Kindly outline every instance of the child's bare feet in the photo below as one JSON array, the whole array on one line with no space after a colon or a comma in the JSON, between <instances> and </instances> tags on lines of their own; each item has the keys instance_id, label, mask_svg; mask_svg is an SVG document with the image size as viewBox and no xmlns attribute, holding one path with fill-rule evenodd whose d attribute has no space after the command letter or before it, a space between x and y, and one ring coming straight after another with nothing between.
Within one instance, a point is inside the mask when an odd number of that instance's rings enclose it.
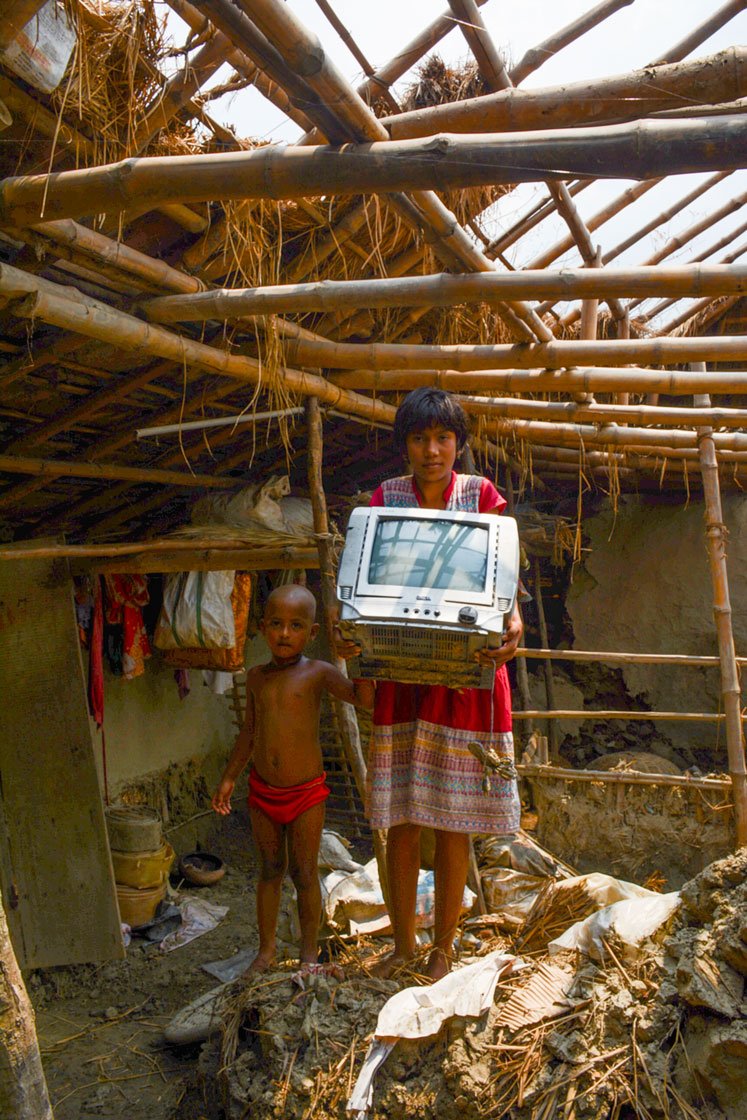
<instances>
[{"instance_id":1,"label":"child's bare feet","mask_svg":"<svg viewBox=\"0 0 747 1120\"><path fill-rule=\"evenodd\" d=\"M368 969L371 976L383 979L390 979L401 970L411 965L415 954L408 956L392 953L383 957L375 958L374 962Z\"/></svg>"},{"instance_id":2,"label":"child's bare feet","mask_svg":"<svg viewBox=\"0 0 747 1120\"><path fill-rule=\"evenodd\" d=\"M244 975L251 975L264 973L272 969L275 964L275 952L266 954L264 953L258 953Z\"/></svg>"},{"instance_id":3,"label":"child's bare feet","mask_svg":"<svg viewBox=\"0 0 747 1120\"><path fill-rule=\"evenodd\" d=\"M426 974L431 980L435 982L441 979L451 971L451 959L441 948L434 948L430 953L426 969Z\"/></svg>"}]
</instances>

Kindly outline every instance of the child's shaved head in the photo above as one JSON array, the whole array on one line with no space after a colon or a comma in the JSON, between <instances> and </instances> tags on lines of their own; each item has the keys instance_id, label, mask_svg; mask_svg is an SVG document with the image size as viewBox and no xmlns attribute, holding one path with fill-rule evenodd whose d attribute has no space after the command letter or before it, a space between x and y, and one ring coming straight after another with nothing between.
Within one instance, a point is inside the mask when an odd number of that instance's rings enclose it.
<instances>
[{"instance_id":1,"label":"child's shaved head","mask_svg":"<svg viewBox=\"0 0 747 1120\"><path fill-rule=\"evenodd\" d=\"M281 604L294 607L308 616L309 620L313 623L316 616L316 601L314 596L306 587L295 584L284 584L274 589L266 601L264 612L265 617L269 613L271 606Z\"/></svg>"}]
</instances>

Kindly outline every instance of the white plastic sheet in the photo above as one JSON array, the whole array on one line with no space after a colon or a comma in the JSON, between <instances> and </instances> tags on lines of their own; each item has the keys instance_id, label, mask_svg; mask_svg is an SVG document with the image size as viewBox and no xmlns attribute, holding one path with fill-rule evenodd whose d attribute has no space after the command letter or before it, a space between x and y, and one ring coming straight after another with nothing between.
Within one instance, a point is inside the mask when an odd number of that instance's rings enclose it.
<instances>
[{"instance_id":1,"label":"white plastic sheet","mask_svg":"<svg viewBox=\"0 0 747 1120\"><path fill-rule=\"evenodd\" d=\"M664 894L646 891L645 895L619 900L607 906L572 926L547 946L550 954L569 949L578 950L595 959L604 960L608 955L603 942L613 936L625 946L627 954L634 956L638 947L655 933L669 918L680 905L680 892ZM641 892L646 888L636 888Z\"/></svg>"},{"instance_id":2,"label":"white plastic sheet","mask_svg":"<svg viewBox=\"0 0 747 1120\"><path fill-rule=\"evenodd\" d=\"M347 1105L347 1110L356 1114L357 1120L364 1120L373 1100L373 1078L399 1039L427 1038L437 1033L447 1020L454 1017L478 1017L492 1005L496 984L500 978L523 964L518 958L497 951L469 965L455 970L431 986L406 988L394 995L380 1010L372 1042Z\"/></svg>"}]
</instances>

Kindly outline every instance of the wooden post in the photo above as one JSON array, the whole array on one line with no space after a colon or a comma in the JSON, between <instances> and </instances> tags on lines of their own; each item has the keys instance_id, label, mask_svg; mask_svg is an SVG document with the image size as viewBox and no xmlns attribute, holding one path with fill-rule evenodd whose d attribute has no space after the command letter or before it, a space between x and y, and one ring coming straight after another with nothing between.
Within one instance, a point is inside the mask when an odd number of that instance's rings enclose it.
<instances>
[{"instance_id":1,"label":"wooden post","mask_svg":"<svg viewBox=\"0 0 747 1120\"><path fill-rule=\"evenodd\" d=\"M527 711L532 709L532 703L528 677L528 671L525 658L516 659L516 673L517 685L522 709ZM506 487L507 511L510 516L515 516L515 500L512 474L510 469L506 470ZM533 730L533 721L529 719L525 723L524 730L527 737L531 735Z\"/></svg>"},{"instance_id":2,"label":"wooden post","mask_svg":"<svg viewBox=\"0 0 747 1120\"><path fill-rule=\"evenodd\" d=\"M717 457L712 428L704 427L699 429L699 448L705 503L706 536L713 589L713 605L720 661L723 707L725 715L728 762L733 790L737 848L747 846L747 771L745 765L745 742L742 728L741 705L741 689L734 644L726 562L727 529L723 522ZM710 405L710 397L705 394L693 397L695 406Z\"/></svg>"},{"instance_id":3,"label":"wooden post","mask_svg":"<svg viewBox=\"0 0 747 1120\"><path fill-rule=\"evenodd\" d=\"M335 627L337 616L337 605L334 554L330 534L322 472L323 436L321 415L318 400L309 397L306 403L308 451L308 482L318 546L323 620L331 657L341 671L346 674L346 663L335 655L336 645ZM343 749L361 799L365 802L366 764L362 752L359 729L354 709L351 705L335 700L334 706ZM374 848L384 900L389 898L384 839L379 830L372 830Z\"/></svg>"},{"instance_id":4,"label":"wooden post","mask_svg":"<svg viewBox=\"0 0 747 1120\"><path fill-rule=\"evenodd\" d=\"M535 556L534 561L534 586L537 609L541 644L543 648L549 648L548 635L541 588L541 567L539 557ZM556 709L551 659L546 659L543 663L547 707L550 711ZM554 722L549 720L547 728L550 749L553 760L557 759L557 730Z\"/></svg>"},{"instance_id":5,"label":"wooden post","mask_svg":"<svg viewBox=\"0 0 747 1120\"><path fill-rule=\"evenodd\" d=\"M35 1029L35 1017L11 943L2 898L0 894L0 1115L5 1120L53 1120Z\"/></svg>"}]
</instances>

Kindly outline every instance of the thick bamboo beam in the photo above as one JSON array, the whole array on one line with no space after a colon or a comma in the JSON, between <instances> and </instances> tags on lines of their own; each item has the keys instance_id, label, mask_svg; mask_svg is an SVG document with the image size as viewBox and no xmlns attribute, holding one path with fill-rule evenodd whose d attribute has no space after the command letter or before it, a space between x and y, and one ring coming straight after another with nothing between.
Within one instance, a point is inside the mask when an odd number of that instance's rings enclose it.
<instances>
[{"instance_id":1,"label":"thick bamboo beam","mask_svg":"<svg viewBox=\"0 0 747 1120\"><path fill-rule=\"evenodd\" d=\"M47 478L70 477L152 483L193 488L223 488L242 484L240 479L233 480L214 476L127 466L118 464L91 463L0 454L0 471L15 474L25 474Z\"/></svg>"},{"instance_id":2,"label":"thick bamboo beam","mask_svg":"<svg viewBox=\"0 0 747 1120\"><path fill-rule=\"evenodd\" d=\"M205 285L201 280L149 255L69 219L63 221L40 223L31 229L56 244L72 248L93 261L103 264L151 285L184 294L194 294L205 290Z\"/></svg>"},{"instance_id":3,"label":"thick bamboo beam","mask_svg":"<svg viewBox=\"0 0 747 1120\"><path fill-rule=\"evenodd\" d=\"M692 61L643 69L602 79L531 90L504 89L482 96L406 112L381 119L393 141L443 133L495 133L619 123L636 120L673 107L679 108L686 97L689 110L697 105L714 105L735 101L747 94L747 47L731 47L717 54Z\"/></svg>"},{"instance_id":4,"label":"thick bamboo beam","mask_svg":"<svg viewBox=\"0 0 747 1120\"><path fill-rule=\"evenodd\" d=\"M182 203L255 198L290 199L332 193L339 195L410 190L423 191L565 178L576 175L646 179L667 175L740 168L747 139L747 120L737 115L708 120L651 122L510 135L444 136L395 143L388 141L308 148L269 146L253 151L162 158L140 157L94 168L60 172L50 179L45 175L11 177L0 182L0 225L12 227L104 212L118 213L132 206L151 209L179 199Z\"/></svg>"},{"instance_id":5,"label":"thick bamboo beam","mask_svg":"<svg viewBox=\"0 0 747 1120\"><path fill-rule=\"evenodd\" d=\"M509 75L512 83L517 86L528 76L561 50L585 34L623 7L630 5L634 0L605 0L533 48L529 49L516 65L510 70Z\"/></svg>"},{"instance_id":6,"label":"thick bamboo beam","mask_svg":"<svg viewBox=\"0 0 747 1120\"><path fill-rule=\"evenodd\" d=\"M313 515L314 529L317 537L323 617L329 652L339 670L347 675L346 663L336 655L336 625L339 615L336 593L336 560L330 531L323 480L323 425L318 401L310 397L306 404L308 447L307 476ZM353 706L336 700L333 705L343 750L362 802L366 801L367 768L362 749L357 718ZM389 898L385 848L383 836L377 829L373 833L375 855L385 900Z\"/></svg>"},{"instance_id":7,"label":"thick bamboo beam","mask_svg":"<svg viewBox=\"0 0 747 1120\"><path fill-rule=\"evenodd\" d=\"M674 429L621 427L615 424L596 425L554 423L532 420L495 419L490 425L495 433L504 437L510 435L529 442L540 442L573 447L595 445L624 447L628 449L656 446L660 453L668 453L674 449L697 449L697 434L694 430ZM747 432L715 433L712 438L719 451L747 452Z\"/></svg>"},{"instance_id":8,"label":"thick bamboo beam","mask_svg":"<svg viewBox=\"0 0 747 1120\"><path fill-rule=\"evenodd\" d=\"M698 424L710 424L716 427L747 428L747 409L716 408L712 409L695 409L684 407L644 405L604 404L569 401L540 401L506 397L477 398L461 396L460 401L464 410L472 414L500 418L539 419L572 423L615 424L661 425L666 424L681 425L690 428Z\"/></svg>"},{"instance_id":9,"label":"thick bamboo beam","mask_svg":"<svg viewBox=\"0 0 747 1120\"><path fill-rule=\"evenodd\" d=\"M425 385L441 388L451 392L496 393L599 392L618 393L622 391L674 395L689 395L694 392L747 393L747 370L710 371L705 374L686 372L673 372L635 367L619 368L590 367L547 371L537 370L497 369L463 372L425 368L420 370L384 370L358 369L333 373L329 378L330 383L343 388L375 392L406 391Z\"/></svg>"},{"instance_id":10,"label":"thick bamboo beam","mask_svg":"<svg viewBox=\"0 0 747 1120\"><path fill-rule=\"evenodd\" d=\"M350 85L325 52L319 41L281 0L239 0L259 28L277 47L291 71L305 74L309 85L325 104L334 105L334 114L354 140L380 142L388 139L388 133L366 103ZM417 183L413 194L390 193L387 201L408 223L433 238L433 249L450 268L455 260L461 266L476 271L493 271L494 265L475 244L435 192L431 182ZM535 338L545 341L552 338L552 331L530 308L517 302L499 311L521 337ZM339 182L334 191L340 193Z\"/></svg>"},{"instance_id":11,"label":"thick bamboo beam","mask_svg":"<svg viewBox=\"0 0 747 1120\"><path fill-rule=\"evenodd\" d=\"M673 365L694 361L738 361L747 359L747 337L626 339L555 341L550 343L475 345L417 345L376 343L366 344L288 340L285 345L287 359L313 368L397 370L450 369L459 371L514 368L533 369L553 369L582 365L624 366L640 362Z\"/></svg>"},{"instance_id":12,"label":"thick bamboo beam","mask_svg":"<svg viewBox=\"0 0 747 1120\"><path fill-rule=\"evenodd\" d=\"M6 292L19 298L14 305L14 313L23 318L38 318L53 325L129 350L137 351L173 361L180 365L186 363L251 384L259 384L262 378L261 363L245 355L234 354L172 333L161 327L151 325L74 291L67 289L3 264L0 268L0 293ZM304 395L314 395L343 412L356 412L372 420L391 421L394 411L393 407L337 388L320 376L286 368L279 374L287 391Z\"/></svg>"},{"instance_id":13,"label":"thick bamboo beam","mask_svg":"<svg viewBox=\"0 0 747 1120\"><path fill-rule=\"evenodd\" d=\"M329 280L246 289L234 288L152 298L142 306L150 321L165 323L184 321L222 320L251 315L270 315L366 308L404 307L448 307L467 302L493 303L507 299L539 299L551 297L563 300L606 297L713 296L747 292L747 265L682 265L665 268L569 268L551 272L540 269L507 273L439 274L363 280Z\"/></svg>"},{"instance_id":14,"label":"thick bamboo beam","mask_svg":"<svg viewBox=\"0 0 747 1120\"><path fill-rule=\"evenodd\" d=\"M230 39L210 24L204 15L192 4L185 0L168 0L169 5L187 24L195 35L206 36L217 42L225 60L244 78L251 82L261 94L302 129L310 129L312 125L300 106L293 104L284 90L274 82L245 54L234 46Z\"/></svg>"},{"instance_id":15,"label":"thick bamboo beam","mask_svg":"<svg viewBox=\"0 0 747 1120\"><path fill-rule=\"evenodd\" d=\"M735 652L726 560L728 531L723 521L717 458L717 438L710 426L700 427L698 438L705 502L706 536L713 595L713 611L718 643L721 677L721 692L726 725L726 740L729 768L733 789L737 848L747 846L747 769L741 707L741 687ZM710 396L699 395L694 398L696 408L710 405Z\"/></svg>"}]
</instances>

